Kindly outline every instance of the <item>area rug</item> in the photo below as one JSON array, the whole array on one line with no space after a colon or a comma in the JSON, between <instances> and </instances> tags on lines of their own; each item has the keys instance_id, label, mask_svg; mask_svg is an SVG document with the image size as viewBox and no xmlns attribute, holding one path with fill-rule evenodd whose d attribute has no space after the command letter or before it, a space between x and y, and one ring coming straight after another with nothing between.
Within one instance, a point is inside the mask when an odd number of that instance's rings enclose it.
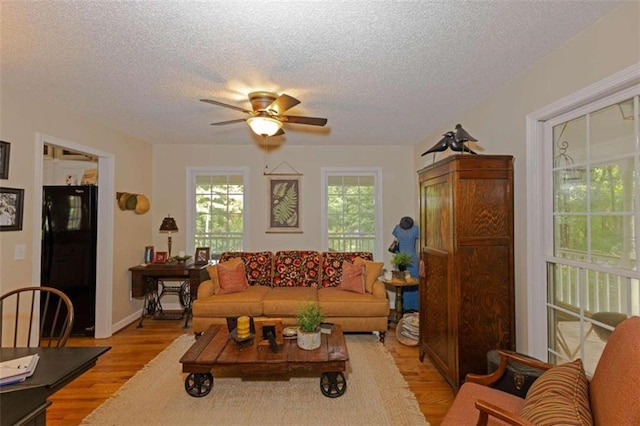
<instances>
[{"instance_id":1,"label":"area rug","mask_svg":"<svg viewBox=\"0 0 640 426\"><path fill-rule=\"evenodd\" d=\"M188 396L184 387L185 374L181 372L180 356L195 342L192 335L181 336L123 385L121 389L83 420L81 425L295 425L428 425L413 394L396 366L393 358L374 335L355 334L346 336L350 360L346 366L347 389L343 396L329 399L321 394L318 374L303 377L287 376L278 379L254 377L244 379L214 375L214 386L209 394L201 398Z\"/></svg>"}]
</instances>

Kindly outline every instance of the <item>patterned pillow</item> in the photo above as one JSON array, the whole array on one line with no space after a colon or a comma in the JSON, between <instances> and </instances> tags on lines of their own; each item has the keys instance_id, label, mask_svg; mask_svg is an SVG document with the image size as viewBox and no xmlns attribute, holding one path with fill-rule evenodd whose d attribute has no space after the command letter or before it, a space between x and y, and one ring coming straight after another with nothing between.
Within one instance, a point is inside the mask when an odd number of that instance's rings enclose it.
<instances>
[{"instance_id":1,"label":"patterned pillow","mask_svg":"<svg viewBox=\"0 0 640 426\"><path fill-rule=\"evenodd\" d=\"M544 372L533 384L527 393L522 411L519 416L539 426L554 425L594 425L589 400L589 385L580 359L568 363L556 366Z\"/></svg>"},{"instance_id":2,"label":"patterned pillow","mask_svg":"<svg viewBox=\"0 0 640 426\"><path fill-rule=\"evenodd\" d=\"M227 261L234 258L241 258L243 262L248 284L252 286L255 285L260 285L271 286L272 274L272 265L273 255L270 251L262 252L248 252L240 251L238 252L223 252L220 258L220 263Z\"/></svg>"},{"instance_id":3,"label":"patterned pillow","mask_svg":"<svg viewBox=\"0 0 640 426\"><path fill-rule=\"evenodd\" d=\"M237 264L233 265L234 262L224 262L217 265L217 272L219 284L219 288L217 294L226 294L246 291L248 288L248 284L245 273L243 263L238 261Z\"/></svg>"},{"instance_id":4,"label":"patterned pillow","mask_svg":"<svg viewBox=\"0 0 640 426\"><path fill-rule=\"evenodd\" d=\"M353 264L344 260L342 267L342 279L340 283L337 287L342 290L363 294L365 293L364 265L360 264Z\"/></svg>"},{"instance_id":5,"label":"patterned pillow","mask_svg":"<svg viewBox=\"0 0 640 426\"><path fill-rule=\"evenodd\" d=\"M373 255L369 252L322 252L322 276L321 287L334 287L340 284L342 273L342 263L346 260L353 263L357 257L370 261L373 260Z\"/></svg>"},{"instance_id":6,"label":"patterned pillow","mask_svg":"<svg viewBox=\"0 0 640 426\"><path fill-rule=\"evenodd\" d=\"M280 251L275 254L273 285L275 287L318 287L318 278L320 267L320 254L316 251Z\"/></svg>"}]
</instances>

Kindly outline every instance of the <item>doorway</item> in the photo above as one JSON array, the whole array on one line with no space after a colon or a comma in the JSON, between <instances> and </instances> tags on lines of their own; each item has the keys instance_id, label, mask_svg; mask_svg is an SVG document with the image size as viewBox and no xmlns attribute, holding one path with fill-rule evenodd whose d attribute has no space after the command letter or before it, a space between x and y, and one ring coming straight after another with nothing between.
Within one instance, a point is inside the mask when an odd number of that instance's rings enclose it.
<instances>
[{"instance_id":1,"label":"doorway","mask_svg":"<svg viewBox=\"0 0 640 426\"><path fill-rule=\"evenodd\" d=\"M108 195L114 193L114 155L91 147L44 134L37 133L35 144L35 172L33 194L33 206L41 206L43 201L44 169L44 162L45 146L49 145L62 150L70 155L85 155L96 159L98 172L96 180L96 184L100 189L97 196L98 214L101 220L97 222L97 232L100 237L97 244L96 252L95 331L95 338L103 338L112 336L112 286L113 264L113 224L114 198ZM33 244L33 272L34 282L39 283L41 278L41 234L34 231ZM42 210L38 208L33 208L33 229L40 229L42 221ZM71 183L75 183L75 176L72 172ZM68 177L63 174L63 178Z\"/></svg>"}]
</instances>

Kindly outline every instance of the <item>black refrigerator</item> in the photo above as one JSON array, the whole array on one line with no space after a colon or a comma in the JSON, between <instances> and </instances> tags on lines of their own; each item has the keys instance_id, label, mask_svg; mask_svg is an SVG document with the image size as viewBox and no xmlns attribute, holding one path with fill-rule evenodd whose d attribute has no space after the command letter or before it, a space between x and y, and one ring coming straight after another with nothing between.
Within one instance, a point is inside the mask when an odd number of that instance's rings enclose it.
<instances>
[{"instance_id":1,"label":"black refrigerator","mask_svg":"<svg viewBox=\"0 0 640 426\"><path fill-rule=\"evenodd\" d=\"M73 304L75 316L72 335L95 336L96 258L97 223L97 186L43 186L43 197L41 269L41 285L56 288L68 295Z\"/></svg>"}]
</instances>

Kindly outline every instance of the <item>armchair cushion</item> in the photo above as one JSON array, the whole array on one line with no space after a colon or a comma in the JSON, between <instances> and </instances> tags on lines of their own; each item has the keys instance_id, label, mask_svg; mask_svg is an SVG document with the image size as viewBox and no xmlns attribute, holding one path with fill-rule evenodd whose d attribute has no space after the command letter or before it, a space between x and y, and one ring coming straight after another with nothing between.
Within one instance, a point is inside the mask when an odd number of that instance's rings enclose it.
<instances>
[{"instance_id":1,"label":"armchair cushion","mask_svg":"<svg viewBox=\"0 0 640 426\"><path fill-rule=\"evenodd\" d=\"M476 401L480 400L488 402L512 413L519 413L524 403L523 399L505 392L472 382L466 382L460 389L441 426L475 425L479 415L479 411L473 408ZM490 416L488 425L504 425L506 424ZM473 417L469 416L473 412Z\"/></svg>"},{"instance_id":2,"label":"armchair cushion","mask_svg":"<svg viewBox=\"0 0 640 426\"><path fill-rule=\"evenodd\" d=\"M519 416L539 426L564 424L569 425L593 425L589 396L589 385L581 360L577 360L556 366L546 371L534 382L526 396L523 408Z\"/></svg>"}]
</instances>

